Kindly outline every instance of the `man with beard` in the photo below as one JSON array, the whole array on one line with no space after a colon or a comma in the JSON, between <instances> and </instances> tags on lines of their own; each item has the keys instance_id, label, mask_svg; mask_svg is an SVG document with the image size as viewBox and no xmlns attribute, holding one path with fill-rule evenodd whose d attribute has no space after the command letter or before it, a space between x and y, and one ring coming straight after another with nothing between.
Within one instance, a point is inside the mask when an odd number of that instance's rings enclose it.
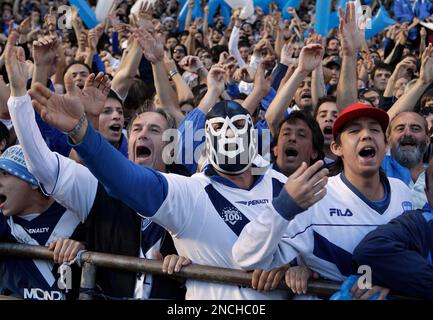
<instances>
[{"instance_id":1,"label":"man with beard","mask_svg":"<svg viewBox=\"0 0 433 320\"><path fill-rule=\"evenodd\" d=\"M326 196L311 207L306 207L295 201L287 202L281 215L281 211L273 212L264 212L244 228L232 250L235 261L244 269L259 268L273 268L291 262L296 258L298 264L305 266L329 280L342 281L352 274L352 254L355 247L367 233L401 214L403 205L410 206L408 189L400 180L386 177L380 170L386 147L385 131L389 120L388 115L382 110L363 104L353 104L345 109L334 122L331 150L339 157L338 161L342 163L343 172L328 179ZM291 186L288 192L294 200L298 192L304 192L302 184L298 184L297 177L305 163L289 178L287 184ZM368 299L380 290L382 299L386 294L387 289L373 287L360 298ZM304 278L298 277L297 282L307 281L311 273ZM292 283L286 277L286 283ZM303 290L305 294L306 285Z\"/></svg>"},{"instance_id":2,"label":"man with beard","mask_svg":"<svg viewBox=\"0 0 433 320\"><path fill-rule=\"evenodd\" d=\"M424 191L425 187L425 175L423 162L423 158L430 142L428 131L428 126L426 121L420 114L413 112L401 112L394 117L391 122L387 131L388 141L390 148L390 156L387 156L382 165L388 176L396 176L396 172L401 173L400 178L408 185L411 190L412 200L415 209L420 209L428 202ZM399 169L399 165L403 167Z\"/></svg>"},{"instance_id":3,"label":"man with beard","mask_svg":"<svg viewBox=\"0 0 433 320\"><path fill-rule=\"evenodd\" d=\"M408 211L387 224L380 226L375 230L369 233L360 243L354 251L353 260L358 265L367 265L371 267L372 271L373 282L385 286L395 293L411 297L432 300L433 298L433 270L432 266L433 238L433 162L430 162L426 172L427 185L426 192L428 203L422 210Z\"/></svg>"}]
</instances>

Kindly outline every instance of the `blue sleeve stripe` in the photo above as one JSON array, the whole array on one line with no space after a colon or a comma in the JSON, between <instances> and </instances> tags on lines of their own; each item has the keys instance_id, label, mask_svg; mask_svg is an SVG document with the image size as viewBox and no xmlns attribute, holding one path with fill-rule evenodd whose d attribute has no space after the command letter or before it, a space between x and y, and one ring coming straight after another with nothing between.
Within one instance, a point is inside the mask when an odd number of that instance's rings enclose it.
<instances>
[{"instance_id":1,"label":"blue sleeve stripe","mask_svg":"<svg viewBox=\"0 0 433 320\"><path fill-rule=\"evenodd\" d=\"M120 199L127 205L139 213L147 217L152 216L158 211L168 194L168 182L164 175L157 171L147 167L137 165L127 159L97 132L89 125L84 138L81 143L74 145L69 141L70 145L75 148L80 157L91 172L105 187L108 193L115 198Z\"/></svg>"},{"instance_id":2,"label":"blue sleeve stripe","mask_svg":"<svg viewBox=\"0 0 433 320\"><path fill-rule=\"evenodd\" d=\"M277 212L285 219L288 221L292 220L296 215L306 210L304 209L298 205L295 201L287 192L285 188L282 188L280 192L279 196L273 199L272 203Z\"/></svg>"}]
</instances>

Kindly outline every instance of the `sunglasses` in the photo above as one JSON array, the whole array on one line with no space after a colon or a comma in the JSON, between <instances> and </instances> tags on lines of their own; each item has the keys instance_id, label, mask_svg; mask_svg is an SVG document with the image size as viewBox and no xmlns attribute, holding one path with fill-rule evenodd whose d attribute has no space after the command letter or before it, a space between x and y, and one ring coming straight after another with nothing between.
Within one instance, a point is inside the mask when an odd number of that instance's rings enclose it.
<instances>
[{"instance_id":1,"label":"sunglasses","mask_svg":"<svg viewBox=\"0 0 433 320\"><path fill-rule=\"evenodd\" d=\"M185 51L182 49L175 49L174 48L173 53L181 53L185 54Z\"/></svg>"}]
</instances>

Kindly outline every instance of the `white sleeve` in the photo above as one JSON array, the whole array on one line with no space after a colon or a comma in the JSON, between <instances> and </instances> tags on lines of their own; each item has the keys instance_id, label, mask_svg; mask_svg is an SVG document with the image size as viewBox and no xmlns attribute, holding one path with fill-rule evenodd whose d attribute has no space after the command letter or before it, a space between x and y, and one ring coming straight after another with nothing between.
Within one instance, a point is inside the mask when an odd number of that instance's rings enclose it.
<instances>
[{"instance_id":1,"label":"white sleeve","mask_svg":"<svg viewBox=\"0 0 433 320\"><path fill-rule=\"evenodd\" d=\"M249 67L255 72L257 69L262 60L262 58L253 54L251 57Z\"/></svg>"},{"instance_id":2,"label":"white sleeve","mask_svg":"<svg viewBox=\"0 0 433 320\"><path fill-rule=\"evenodd\" d=\"M205 208L200 208L197 204L199 200L206 196L201 193L206 192L198 180L188 177L172 174L164 174L168 184L168 193L163 203L154 216L149 217L155 222L162 226L166 229L171 232L173 236L178 237L185 232L191 231L193 234L197 234L197 230L193 230L202 224L206 216L204 213ZM190 225L194 223L194 227Z\"/></svg>"},{"instance_id":3,"label":"white sleeve","mask_svg":"<svg viewBox=\"0 0 433 320\"><path fill-rule=\"evenodd\" d=\"M14 124L16 134L24 153L25 159L28 169L35 177L39 182L42 188L46 194L52 196L58 202L79 216L80 222L86 219L95 199L98 183L96 179L87 168L66 157L51 151L46 144L40 132L35 119L35 114L32 106L30 97L27 95L20 97L10 97L8 101L8 106L11 117Z\"/></svg>"},{"instance_id":4,"label":"white sleeve","mask_svg":"<svg viewBox=\"0 0 433 320\"><path fill-rule=\"evenodd\" d=\"M40 132L35 119L35 113L29 95L27 95L20 97L15 97L11 96L8 101L8 107L11 118L14 125L16 134L19 142L23 149L26 163L29 170L47 190L52 190L58 175L58 162L56 156L47 146Z\"/></svg>"},{"instance_id":5,"label":"white sleeve","mask_svg":"<svg viewBox=\"0 0 433 320\"><path fill-rule=\"evenodd\" d=\"M234 26L231 33L229 41L229 51L230 55L234 56L238 63L240 68L244 67L246 64L244 60L242 58L239 51L238 47L240 28L235 26Z\"/></svg>"},{"instance_id":6,"label":"white sleeve","mask_svg":"<svg viewBox=\"0 0 433 320\"><path fill-rule=\"evenodd\" d=\"M269 270L273 268L279 267L290 262L298 256L298 251L292 246L291 242L292 232L288 233L291 225L298 217L308 215L309 211L297 215L294 220L289 222L285 219L274 209L272 205L269 205L270 209L260 215L245 226L238 239L232 249L233 258L240 267L247 270L260 269L264 269Z\"/></svg>"}]
</instances>

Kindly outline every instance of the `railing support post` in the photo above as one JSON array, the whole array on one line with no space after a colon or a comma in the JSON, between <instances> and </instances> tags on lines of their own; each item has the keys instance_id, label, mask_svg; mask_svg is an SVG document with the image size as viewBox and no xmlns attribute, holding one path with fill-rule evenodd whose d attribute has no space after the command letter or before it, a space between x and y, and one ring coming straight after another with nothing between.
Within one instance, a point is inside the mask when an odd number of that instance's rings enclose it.
<instances>
[{"instance_id":1,"label":"railing support post","mask_svg":"<svg viewBox=\"0 0 433 320\"><path fill-rule=\"evenodd\" d=\"M92 295L87 293L88 290L92 290L96 287L95 286L96 266L88 262L84 262L82 268L81 278L80 289L79 300L93 300L93 296ZM80 292L83 291L85 292Z\"/></svg>"}]
</instances>

